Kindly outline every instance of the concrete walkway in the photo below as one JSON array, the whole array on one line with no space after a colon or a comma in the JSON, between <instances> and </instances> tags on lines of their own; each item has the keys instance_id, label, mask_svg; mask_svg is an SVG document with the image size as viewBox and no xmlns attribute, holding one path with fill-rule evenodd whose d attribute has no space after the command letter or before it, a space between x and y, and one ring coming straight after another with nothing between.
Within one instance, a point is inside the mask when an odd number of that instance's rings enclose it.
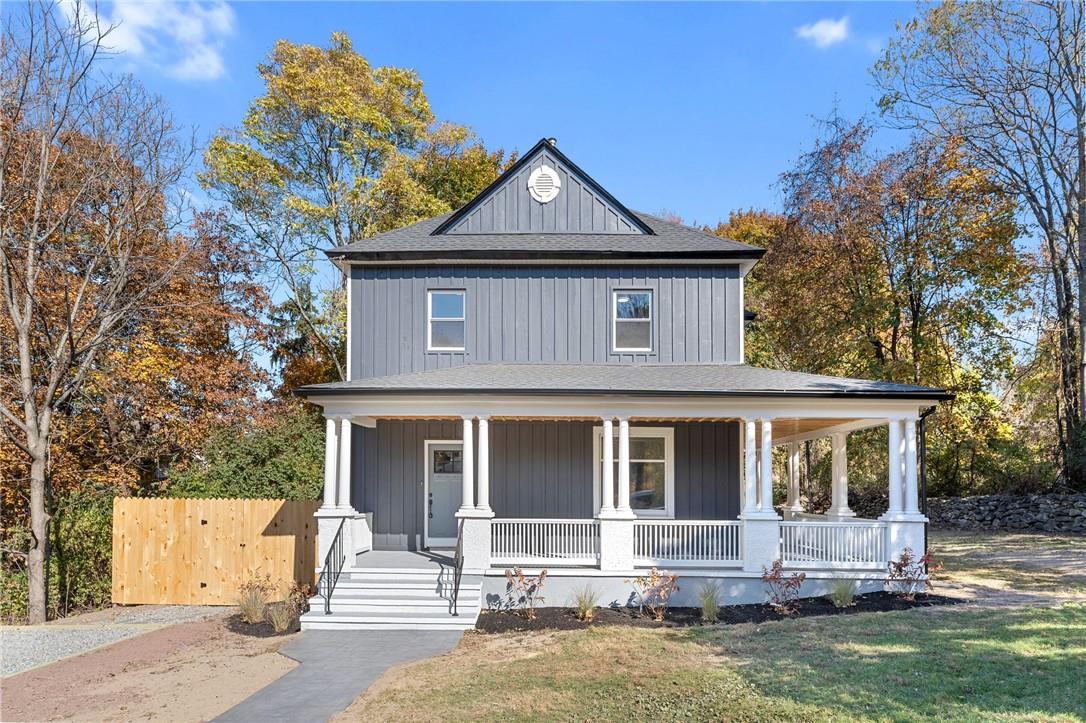
<instances>
[{"instance_id":1,"label":"concrete walkway","mask_svg":"<svg viewBox=\"0 0 1086 723\"><path fill-rule=\"evenodd\" d=\"M309 630L281 648L279 652L299 662L299 666L219 717L215 721L245 722L286 721L305 723L328 720L348 706L390 667L446 653L456 646L463 634L458 631L333 631Z\"/></svg>"}]
</instances>

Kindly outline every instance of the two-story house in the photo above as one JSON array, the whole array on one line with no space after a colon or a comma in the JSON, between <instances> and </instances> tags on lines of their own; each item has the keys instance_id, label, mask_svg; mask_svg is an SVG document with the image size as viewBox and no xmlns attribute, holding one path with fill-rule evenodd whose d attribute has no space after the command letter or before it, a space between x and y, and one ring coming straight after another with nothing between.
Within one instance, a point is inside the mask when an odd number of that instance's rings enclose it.
<instances>
[{"instance_id":1,"label":"two-story house","mask_svg":"<svg viewBox=\"0 0 1086 723\"><path fill-rule=\"evenodd\" d=\"M303 622L306 627L465 627L473 624L481 603L505 597L505 568L548 569L546 604L566 605L572 589L591 583L606 603L625 604L631 597L630 579L652 565L680 572L683 582L676 604L690 604L700 580L718 580L728 602L763 601L762 570L776 560L808 574L803 594L823 594L834 576L847 575L866 589L882 586L888 561L907 547L923 552L925 519L918 508L918 419L946 395L943 390L752 367L744 364L744 278L764 251L625 207L547 140L543 140L461 210L328 251L348 278L348 380L306 387L300 392L323 409L328 430L324 496L319 518L322 596ZM847 434L881 424L889 427L889 511L877 520L859 520L847 506ZM833 505L824 516L805 513L799 495L799 442L828 435L833 441ZM775 504L774 448L783 451L781 511ZM456 588L458 617L449 616Z\"/></svg>"}]
</instances>

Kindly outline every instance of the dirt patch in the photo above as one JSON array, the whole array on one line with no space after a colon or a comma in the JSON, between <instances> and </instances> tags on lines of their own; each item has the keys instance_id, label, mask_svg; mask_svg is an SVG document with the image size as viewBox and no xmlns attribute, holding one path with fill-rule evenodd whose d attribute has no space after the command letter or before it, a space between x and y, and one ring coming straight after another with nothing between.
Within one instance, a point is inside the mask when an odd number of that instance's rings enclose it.
<instances>
[{"instance_id":1,"label":"dirt patch","mask_svg":"<svg viewBox=\"0 0 1086 723\"><path fill-rule=\"evenodd\" d=\"M668 608L665 620L660 622L634 608L598 608L591 624L578 620L572 608L539 608L533 621L517 612L501 611L483 611L475 628L484 633L500 633L542 630L576 630L592 627L617 625L654 628L675 628L702 625L700 608L684 607ZM960 603L961 599L937 595L918 595L913 602L886 592L876 592L857 596L853 606L838 609L826 598L808 598L801 600L799 610L791 616L784 616L764 604L730 605L720 607L719 625L768 622L790 618L895 611Z\"/></svg>"},{"instance_id":2,"label":"dirt patch","mask_svg":"<svg viewBox=\"0 0 1086 723\"><path fill-rule=\"evenodd\" d=\"M297 664L276 652L291 636L265 638L243 635L228 628L225 614L209 620L165 627L88 653L0 680L3 721L80 720L111 721L142 719L149 720L206 720L213 718L292 669Z\"/></svg>"}]
</instances>

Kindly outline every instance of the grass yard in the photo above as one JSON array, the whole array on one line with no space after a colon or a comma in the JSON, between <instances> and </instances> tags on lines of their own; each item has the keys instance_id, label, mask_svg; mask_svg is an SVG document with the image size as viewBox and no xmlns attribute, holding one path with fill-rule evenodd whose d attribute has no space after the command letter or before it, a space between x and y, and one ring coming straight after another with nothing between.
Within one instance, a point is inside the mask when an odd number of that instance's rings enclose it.
<instances>
[{"instance_id":1,"label":"grass yard","mask_svg":"<svg viewBox=\"0 0 1086 723\"><path fill-rule=\"evenodd\" d=\"M768 623L665 630L616 627L493 635L469 634L451 654L390 671L343 714L339 720L715 720L835 720L1086 721L1086 598L1055 605L1013 604L1017 598L1002 596L998 605L966 605L833 617L813 617ZM1086 561L1086 540L1019 535L935 533L931 545L947 563L946 574L957 585L987 591L1029 591L1031 601L1049 591L1074 599ZM1024 575L1022 565L1042 574Z\"/></svg>"}]
</instances>

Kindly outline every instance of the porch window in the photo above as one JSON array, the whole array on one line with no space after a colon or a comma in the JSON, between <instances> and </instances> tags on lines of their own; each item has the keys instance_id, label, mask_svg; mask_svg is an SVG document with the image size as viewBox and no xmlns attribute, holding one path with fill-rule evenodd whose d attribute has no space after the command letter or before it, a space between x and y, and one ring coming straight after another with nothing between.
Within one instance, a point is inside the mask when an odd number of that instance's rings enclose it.
<instances>
[{"instance_id":1,"label":"porch window","mask_svg":"<svg viewBox=\"0 0 1086 723\"><path fill-rule=\"evenodd\" d=\"M634 290L621 289L613 291L613 350L617 352L624 351L652 351L652 311L653 296L651 290Z\"/></svg>"},{"instance_id":2,"label":"porch window","mask_svg":"<svg viewBox=\"0 0 1086 723\"><path fill-rule=\"evenodd\" d=\"M630 507L638 517L674 517L674 437L672 428L644 427L630 426ZM594 477L594 494L595 508L599 509L602 472L602 427L596 427L594 438L594 450L596 462ZM617 496L618 464L618 426L615 424L612 439L614 465L613 476Z\"/></svg>"},{"instance_id":3,"label":"porch window","mask_svg":"<svg viewBox=\"0 0 1086 723\"><path fill-rule=\"evenodd\" d=\"M427 347L429 351L465 351L465 292L461 290L432 290L427 292Z\"/></svg>"}]
</instances>

